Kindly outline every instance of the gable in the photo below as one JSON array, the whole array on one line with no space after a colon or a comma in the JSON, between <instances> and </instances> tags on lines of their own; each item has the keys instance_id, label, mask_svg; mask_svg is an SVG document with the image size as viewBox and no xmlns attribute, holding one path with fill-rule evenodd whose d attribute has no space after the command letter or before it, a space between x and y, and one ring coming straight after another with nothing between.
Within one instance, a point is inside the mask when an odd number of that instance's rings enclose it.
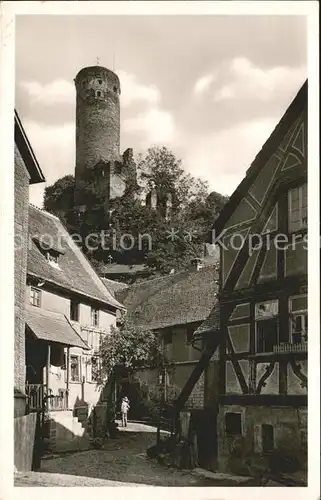
<instances>
[{"instance_id":1,"label":"gable","mask_svg":"<svg viewBox=\"0 0 321 500\"><path fill-rule=\"evenodd\" d=\"M235 209L223 228L228 232L238 227L247 225L255 220L261 208L264 204L275 184L279 181L286 175L290 175L297 176L305 173L307 169L306 146L307 139L306 134L306 111L304 111L299 118L291 128L289 133L280 142L271 156L262 167L260 171L247 190L243 193L243 197L241 201Z\"/></svg>"},{"instance_id":2,"label":"gable","mask_svg":"<svg viewBox=\"0 0 321 500\"><path fill-rule=\"evenodd\" d=\"M118 308L123 309L123 307L113 296L105 286L89 262L76 244L70 236L58 218L31 205L29 208L29 245L27 271L29 275L38 277L52 284L62 288L98 301L114 308ZM60 249L61 253L59 257L59 266L50 266L43 251L41 252L37 243L41 238L42 244L50 244L50 248Z\"/></svg>"},{"instance_id":3,"label":"gable","mask_svg":"<svg viewBox=\"0 0 321 500\"><path fill-rule=\"evenodd\" d=\"M297 183L304 184L307 174L307 98L294 115L287 119L286 128L283 121L283 129L278 125L273 134L273 149L271 145L271 137L267 142L269 148L265 145L262 149L265 155L259 154L257 158L262 157L261 164L256 163L253 174L253 167L249 168L248 178L243 181L231 197L225 212L226 223L221 213L215 228L219 227L224 243L221 247L221 286L226 289L238 289L271 280L276 279L278 275L278 253L274 245L266 248L267 235L278 230L283 233L288 231L287 222L290 212L294 218L294 211L289 210L289 198L288 191ZM298 243L295 248L284 253L286 276L305 273L306 267L304 252ZM233 247L229 242L239 236L243 236L243 249ZM299 210L297 217L303 217ZM262 248L263 234L265 243Z\"/></svg>"},{"instance_id":4,"label":"gable","mask_svg":"<svg viewBox=\"0 0 321 500\"><path fill-rule=\"evenodd\" d=\"M260 204L251 196L250 191L260 173L261 175L261 185L263 176L269 169L272 176L275 166L272 165L280 159L282 163L281 169L287 162L287 156L291 154L298 154L298 149L304 154L301 159L301 163L306 171L307 117L307 104L308 82L307 80L301 88L284 115L248 169L244 178L227 202L215 222L214 229L216 234L220 234L222 230L233 225L228 222L232 216L240 220L244 219L234 214L245 196L255 209L260 209ZM258 193L257 195L260 199L260 188L258 187ZM264 174L261 174L263 168L265 170Z\"/></svg>"}]
</instances>

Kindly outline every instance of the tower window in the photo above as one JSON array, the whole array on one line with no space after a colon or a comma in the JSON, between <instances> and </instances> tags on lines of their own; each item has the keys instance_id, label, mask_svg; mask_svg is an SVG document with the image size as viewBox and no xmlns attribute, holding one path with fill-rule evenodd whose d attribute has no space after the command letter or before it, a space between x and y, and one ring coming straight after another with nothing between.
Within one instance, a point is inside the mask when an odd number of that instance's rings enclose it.
<instances>
[{"instance_id":1,"label":"tower window","mask_svg":"<svg viewBox=\"0 0 321 500\"><path fill-rule=\"evenodd\" d=\"M101 85L102 84L102 80L100 79L98 79L98 83Z\"/></svg>"},{"instance_id":2,"label":"tower window","mask_svg":"<svg viewBox=\"0 0 321 500\"><path fill-rule=\"evenodd\" d=\"M113 87L114 92L118 92L116 91L118 90L116 86Z\"/></svg>"},{"instance_id":3,"label":"tower window","mask_svg":"<svg viewBox=\"0 0 321 500\"><path fill-rule=\"evenodd\" d=\"M97 91L96 94L97 97L101 97L102 94L101 91Z\"/></svg>"}]
</instances>

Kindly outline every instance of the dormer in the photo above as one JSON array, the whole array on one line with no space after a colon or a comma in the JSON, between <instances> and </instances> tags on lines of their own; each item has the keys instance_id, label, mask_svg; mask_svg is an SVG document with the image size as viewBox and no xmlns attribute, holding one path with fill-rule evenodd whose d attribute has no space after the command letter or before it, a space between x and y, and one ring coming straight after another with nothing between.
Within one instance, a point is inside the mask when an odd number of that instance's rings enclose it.
<instances>
[{"instance_id":1,"label":"dormer","mask_svg":"<svg viewBox=\"0 0 321 500\"><path fill-rule=\"evenodd\" d=\"M51 266L59 269L59 257L61 256L60 252L50 249L45 252L45 255L48 262Z\"/></svg>"}]
</instances>

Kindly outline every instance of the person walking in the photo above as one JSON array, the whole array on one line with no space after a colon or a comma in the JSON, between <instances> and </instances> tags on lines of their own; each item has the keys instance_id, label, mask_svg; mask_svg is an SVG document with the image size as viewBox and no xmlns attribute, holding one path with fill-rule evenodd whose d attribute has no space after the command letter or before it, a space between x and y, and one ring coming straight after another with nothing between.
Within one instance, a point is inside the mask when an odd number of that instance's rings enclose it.
<instances>
[{"instance_id":1,"label":"person walking","mask_svg":"<svg viewBox=\"0 0 321 500\"><path fill-rule=\"evenodd\" d=\"M127 427L127 415L130 407L128 398L126 397L125 396L122 400L121 406L122 424L123 427Z\"/></svg>"}]
</instances>

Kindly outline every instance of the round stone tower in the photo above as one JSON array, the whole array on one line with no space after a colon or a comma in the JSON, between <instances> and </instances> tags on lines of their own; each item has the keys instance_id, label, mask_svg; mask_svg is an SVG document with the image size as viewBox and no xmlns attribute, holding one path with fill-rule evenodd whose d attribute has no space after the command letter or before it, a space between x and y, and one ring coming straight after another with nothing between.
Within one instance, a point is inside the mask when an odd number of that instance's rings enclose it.
<instances>
[{"instance_id":1,"label":"round stone tower","mask_svg":"<svg viewBox=\"0 0 321 500\"><path fill-rule=\"evenodd\" d=\"M120 88L120 82L118 76L110 70L100 66L94 66L81 69L75 78L76 94L76 168L75 172L76 186L85 178L87 169L93 169L100 163L105 162L110 162L110 168L112 171L114 162L120 159L119 153L120 139L120 106L119 102Z\"/></svg>"}]
</instances>

